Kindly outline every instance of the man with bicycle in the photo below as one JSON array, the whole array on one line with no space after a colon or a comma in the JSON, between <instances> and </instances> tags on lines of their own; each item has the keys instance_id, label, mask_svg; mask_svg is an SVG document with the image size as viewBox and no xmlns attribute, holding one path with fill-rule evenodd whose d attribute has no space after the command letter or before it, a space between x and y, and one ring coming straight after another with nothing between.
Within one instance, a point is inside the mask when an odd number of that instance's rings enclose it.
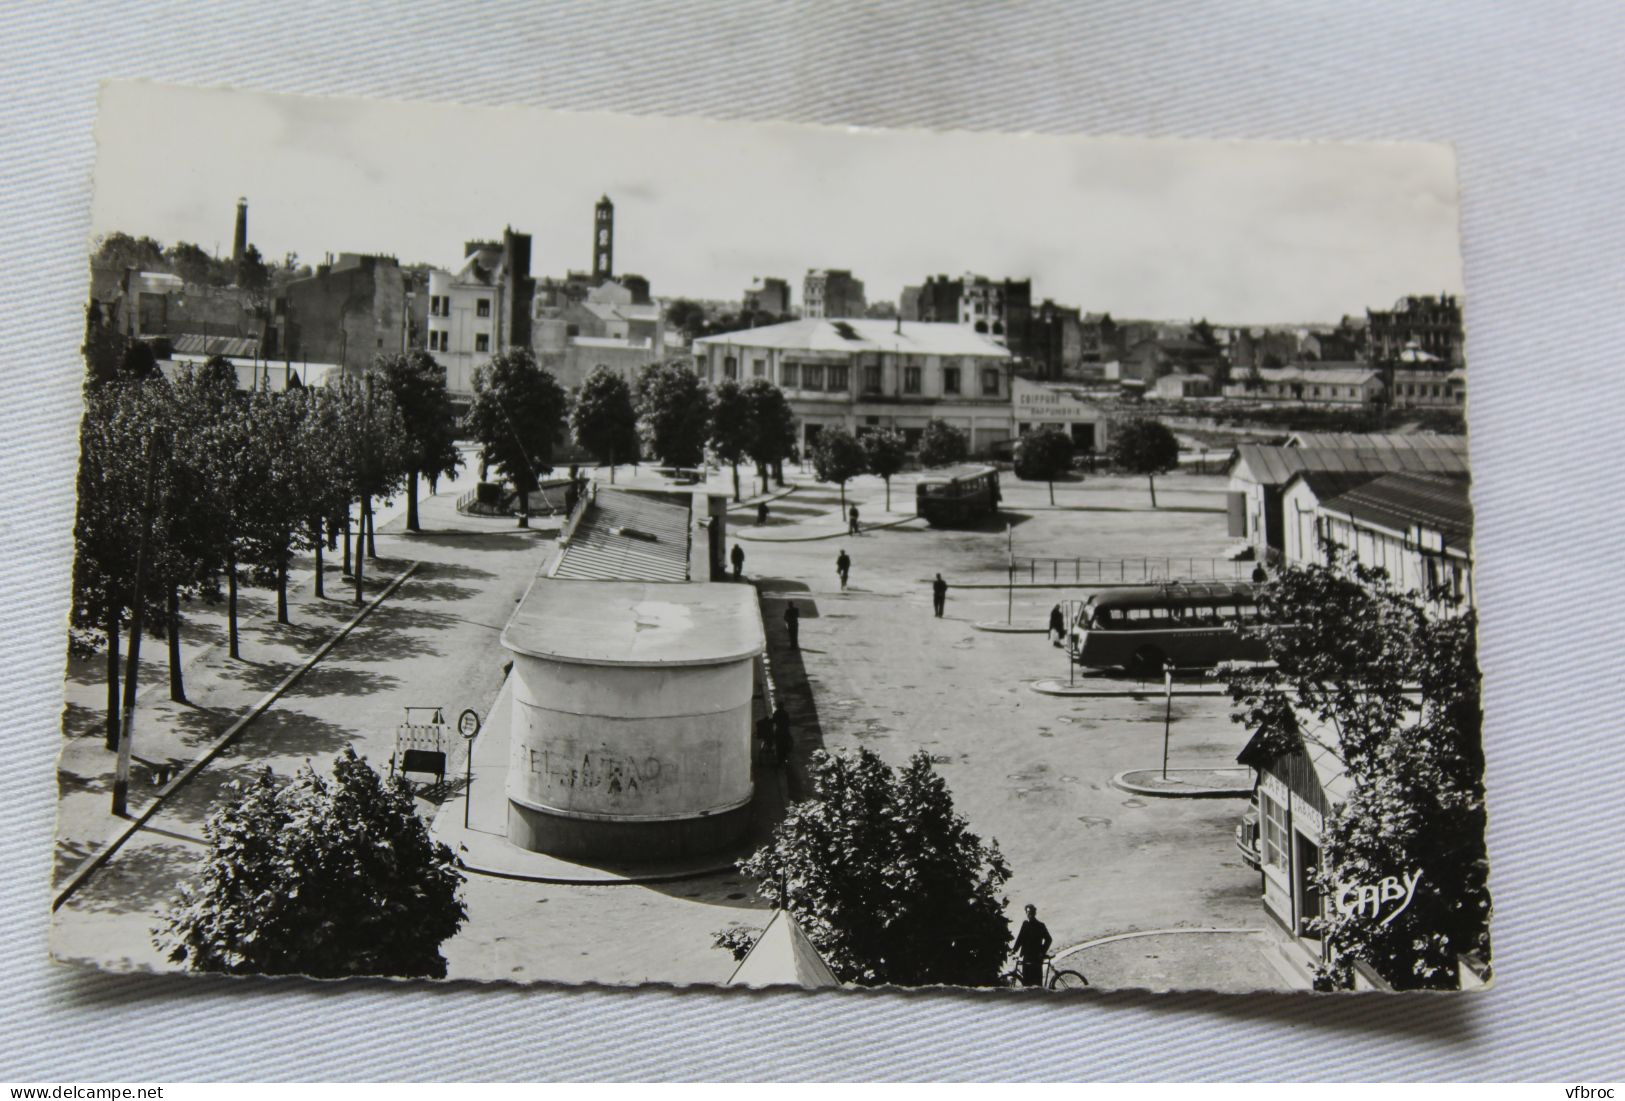
<instances>
[{"instance_id":1,"label":"man with bicycle","mask_svg":"<svg viewBox=\"0 0 1625 1101\"><path fill-rule=\"evenodd\" d=\"M1012 945L1010 954L1021 958L1021 981L1024 986L1042 986L1044 979L1044 964L1053 939L1047 927L1037 919L1036 905L1028 904L1024 907L1026 917Z\"/></svg>"}]
</instances>

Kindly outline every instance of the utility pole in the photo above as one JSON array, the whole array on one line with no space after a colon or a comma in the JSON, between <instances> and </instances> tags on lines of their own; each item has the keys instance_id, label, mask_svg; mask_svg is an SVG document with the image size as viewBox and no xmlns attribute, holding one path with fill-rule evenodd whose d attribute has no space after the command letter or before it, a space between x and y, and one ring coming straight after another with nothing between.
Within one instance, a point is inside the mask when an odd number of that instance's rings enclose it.
<instances>
[{"instance_id":1,"label":"utility pole","mask_svg":"<svg viewBox=\"0 0 1625 1101\"><path fill-rule=\"evenodd\" d=\"M158 433L156 429L146 445L146 472L140 536L138 543L122 714L122 727L119 743L111 810L115 817L127 817L127 799L134 711L136 706L137 682L145 593L145 577L150 551L151 532L156 508L156 475L159 456Z\"/></svg>"}]
</instances>

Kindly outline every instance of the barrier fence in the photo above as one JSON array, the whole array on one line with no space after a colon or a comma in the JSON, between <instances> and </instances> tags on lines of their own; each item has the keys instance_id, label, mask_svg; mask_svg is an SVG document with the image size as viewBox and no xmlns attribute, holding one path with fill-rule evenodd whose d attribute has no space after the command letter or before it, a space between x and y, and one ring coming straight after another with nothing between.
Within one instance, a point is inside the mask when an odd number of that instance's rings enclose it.
<instances>
[{"instance_id":1,"label":"barrier fence","mask_svg":"<svg viewBox=\"0 0 1625 1101\"><path fill-rule=\"evenodd\" d=\"M1024 556L1012 556L1010 570L1012 582L1035 584L1047 582L1150 583L1176 579L1187 580L1244 581L1251 577L1256 562L1216 558L1165 556L1150 556L1112 559L1080 557L1064 558Z\"/></svg>"}]
</instances>

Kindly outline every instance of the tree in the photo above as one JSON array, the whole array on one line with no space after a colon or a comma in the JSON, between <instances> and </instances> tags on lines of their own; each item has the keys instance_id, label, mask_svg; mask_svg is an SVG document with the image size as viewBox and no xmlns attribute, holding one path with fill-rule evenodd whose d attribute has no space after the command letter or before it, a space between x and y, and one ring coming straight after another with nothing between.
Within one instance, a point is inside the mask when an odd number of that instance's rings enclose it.
<instances>
[{"instance_id":1,"label":"tree","mask_svg":"<svg viewBox=\"0 0 1625 1101\"><path fill-rule=\"evenodd\" d=\"M843 429L830 427L820 432L812 449L815 474L818 480L838 483L841 493L841 506L844 514L846 507L844 489L846 482L867 470L868 458L863 446L849 433Z\"/></svg>"},{"instance_id":2,"label":"tree","mask_svg":"<svg viewBox=\"0 0 1625 1101\"><path fill-rule=\"evenodd\" d=\"M1067 434L1055 428L1042 428L1029 433L1021 438L1016 447L1014 458L1014 471L1018 478L1026 480L1042 480L1048 483L1050 505L1055 505L1053 485L1055 479L1070 470L1073 456L1073 442Z\"/></svg>"},{"instance_id":3,"label":"tree","mask_svg":"<svg viewBox=\"0 0 1625 1101\"><path fill-rule=\"evenodd\" d=\"M950 793L925 752L917 752L904 767L894 770L867 748L851 752L815 754L812 767L814 798L793 805L767 844L740 865L741 871L756 881L760 896L789 910L840 979L858 984L996 986L1010 937L1001 890L1012 873L994 841L984 843L955 810Z\"/></svg>"},{"instance_id":4,"label":"tree","mask_svg":"<svg viewBox=\"0 0 1625 1101\"><path fill-rule=\"evenodd\" d=\"M706 312L704 307L694 301L683 298L676 298L666 305L666 320L669 325L690 340L701 334L706 322Z\"/></svg>"},{"instance_id":5,"label":"tree","mask_svg":"<svg viewBox=\"0 0 1625 1101\"><path fill-rule=\"evenodd\" d=\"M969 453L968 445L964 432L939 419L932 419L927 423L921 438L919 457L921 464L928 467L941 467L965 461Z\"/></svg>"},{"instance_id":6,"label":"tree","mask_svg":"<svg viewBox=\"0 0 1625 1101\"><path fill-rule=\"evenodd\" d=\"M653 454L666 464L675 467L694 467L702 462L711 421L711 395L705 383L688 367L675 362L648 366L639 377L637 387L638 408L643 428Z\"/></svg>"},{"instance_id":7,"label":"tree","mask_svg":"<svg viewBox=\"0 0 1625 1101\"><path fill-rule=\"evenodd\" d=\"M735 501L742 499L738 466L752 442L752 431L750 403L738 382L732 379L724 379L715 388L712 406L710 443L719 460L732 466Z\"/></svg>"},{"instance_id":8,"label":"tree","mask_svg":"<svg viewBox=\"0 0 1625 1101\"><path fill-rule=\"evenodd\" d=\"M162 245L154 239L144 236L138 239L126 233L116 231L99 238L93 261L98 266L123 269L130 268L147 271L167 271Z\"/></svg>"},{"instance_id":9,"label":"tree","mask_svg":"<svg viewBox=\"0 0 1625 1101\"><path fill-rule=\"evenodd\" d=\"M1260 630L1275 665L1231 671L1228 678L1235 719L1254 733L1243 759L1256 765L1319 745L1335 756L1353 785L1350 796L1323 824L1320 890L1335 901L1342 883L1377 884L1390 875L1400 882L1420 871L1420 886L1399 916L1336 908L1316 921L1331 951L1319 978L1328 985L1348 985L1353 961L1361 958L1398 989L1458 987L1458 956L1471 951L1489 956L1480 695L1475 614L1443 615L1424 596L1395 589L1384 571L1360 566L1335 550L1331 564L1287 569L1259 590Z\"/></svg>"},{"instance_id":10,"label":"tree","mask_svg":"<svg viewBox=\"0 0 1625 1101\"><path fill-rule=\"evenodd\" d=\"M753 378L744 385L743 389L749 413L750 437L746 450L750 458L758 464L764 493L768 492L768 472L771 467L779 485L783 485L782 462L793 454L796 431L796 420L788 401L778 387L765 378Z\"/></svg>"},{"instance_id":11,"label":"tree","mask_svg":"<svg viewBox=\"0 0 1625 1101\"><path fill-rule=\"evenodd\" d=\"M249 244L242 255L236 262L235 280L238 287L253 294L263 294L270 286L271 272L256 246Z\"/></svg>"},{"instance_id":12,"label":"tree","mask_svg":"<svg viewBox=\"0 0 1625 1101\"><path fill-rule=\"evenodd\" d=\"M474 373L474 399L468 418L469 429L482 448L482 462L497 468L514 486L520 497L520 526L528 526L528 496L537 489L541 476L551 470L555 443L562 438L568 402L566 394L553 375L539 365L529 348L521 348L497 355Z\"/></svg>"},{"instance_id":13,"label":"tree","mask_svg":"<svg viewBox=\"0 0 1625 1101\"><path fill-rule=\"evenodd\" d=\"M418 478L425 477L454 476L462 460L456 446L456 419L447 388L445 369L428 353L420 349L403 354L378 356L374 370L400 412L405 434L403 442L406 467L407 516L406 525L409 531L420 531L418 508Z\"/></svg>"},{"instance_id":14,"label":"tree","mask_svg":"<svg viewBox=\"0 0 1625 1101\"><path fill-rule=\"evenodd\" d=\"M907 457L907 445L903 435L895 430L874 431L864 436L861 443L865 458L865 468L867 472L881 477L885 485L886 510L890 512L890 478L902 469Z\"/></svg>"},{"instance_id":15,"label":"tree","mask_svg":"<svg viewBox=\"0 0 1625 1101\"><path fill-rule=\"evenodd\" d=\"M178 242L167 250L166 258L172 272L188 284L207 285L213 282L215 263L212 257L203 249L195 244L187 242Z\"/></svg>"},{"instance_id":16,"label":"tree","mask_svg":"<svg viewBox=\"0 0 1625 1101\"><path fill-rule=\"evenodd\" d=\"M320 777L308 763L285 786L267 769L254 781L231 784L236 798L226 800L203 829L210 850L196 887L183 887L153 939L169 960L194 970L238 974L296 974L332 978L361 975L444 978L447 967L439 946L459 929L468 915L457 893L462 880L450 848L431 839L402 780L385 781L348 746L333 763L331 779Z\"/></svg>"},{"instance_id":17,"label":"tree","mask_svg":"<svg viewBox=\"0 0 1625 1101\"><path fill-rule=\"evenodd\" d=\"M1137 419L1116 426L1113 431L1109 448L1111 460L1116 466L1130 473L1145 474L1149 480L1152 507L1157 508L1155 493L1155 475L1177 469L1179 450L1177 439L1161 422L1150 419Z\"/></svg>"},{"instance_id":18,"label":"tree","mask_svg":"<svg viewBox=\"0 0 1625 1101\"><path fill-rule=\"evenodd\" d=\"M609 465L612 484L615 477L614 468L620 460L638 460L637 413L630 387L623 376L601 364L591 372L578 390L571 416L571 426L574 443L599 460L600 465Z\"/></svg>"}]
</instances>

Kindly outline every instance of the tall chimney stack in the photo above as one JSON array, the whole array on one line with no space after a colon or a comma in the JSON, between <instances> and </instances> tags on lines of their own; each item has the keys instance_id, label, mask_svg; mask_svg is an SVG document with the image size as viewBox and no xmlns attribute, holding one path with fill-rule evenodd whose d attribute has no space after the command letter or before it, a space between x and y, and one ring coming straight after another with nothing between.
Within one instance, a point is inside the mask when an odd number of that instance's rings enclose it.
<instances>
[{"instance_id":1,"label":"tall chimney stack","mask_svg":"<svg viewBox=\"0 0 1625 1101\"><path fill-rule=\"evenodd\" d=\"M240 197L237 203L233 258L234 263L240 263L244 257L248 245L247 228L247 202L246 197Z\"/></svg>"}]
</instances>

